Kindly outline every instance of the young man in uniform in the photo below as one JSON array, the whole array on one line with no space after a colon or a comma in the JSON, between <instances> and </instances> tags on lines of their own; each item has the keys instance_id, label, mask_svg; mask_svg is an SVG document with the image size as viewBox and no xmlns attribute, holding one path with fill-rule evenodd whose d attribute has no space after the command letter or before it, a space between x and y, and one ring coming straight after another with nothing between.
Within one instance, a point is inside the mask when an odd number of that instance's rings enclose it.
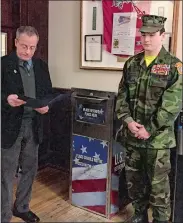
<instances>
[{"instance_id":1,"label":"young man in uniform","mask_svg":"<svg viewBox=\"0 0 183 223\"><path fill-rule=\"evenodd\" d=\"M153 223L168 223L170 216L170 192L169 179L168 175L171 169L170 162L170 149L176 146L174 131L174 122L180 112L182 103L182 64L179 59L167 52L163 46L163 41L165 37L165 33L164 24L167 18L153 15L143 15L142 20L143 24L140 30L142 36L141 39L144 51L130 58L124 65L123 74L119 87L116 108L117 118L122 121L123 129L122 134L125 138L126 156L126 174L129 193L135 212L131 222L134 223L148 223L148 217L147 212L150 203L153 213Z\"/></svg>"}]
</instances>

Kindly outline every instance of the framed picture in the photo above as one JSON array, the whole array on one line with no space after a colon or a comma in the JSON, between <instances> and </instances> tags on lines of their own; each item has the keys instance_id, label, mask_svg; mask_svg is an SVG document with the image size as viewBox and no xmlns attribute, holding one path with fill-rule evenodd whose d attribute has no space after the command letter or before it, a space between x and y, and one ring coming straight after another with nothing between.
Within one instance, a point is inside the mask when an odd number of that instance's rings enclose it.
<instances>
[{"instance_id":1,"label":"framed picture","mask_svg":"<svg viewBox=\"0 0 183 223\"><path fill-rule=\"evenodd\" d=\"M180 1L175 0L167 1L159 1L159 2L151 0L145 1L140 0L138 1L127 1L115 0L111 1L102 0L98 1L80 1L80 68L84 69L107 70L122 71L124 64L128 58L142 51L141 36L139 29L140 20L143 14L147 14L160 15L165 17L168 19L165 23L166 39L164 44L169 51L173 54L176 54L177 46L178 25L179 13L179 7ZM130 6L131 12L127 11Z\"/></svg>"},{"instance_id":2,"label":"framed picture","mask_svg":"<svg viewBox=\"0 0 183 223\"><path fill-rule=\"evenodd\" d=\"M163 16L164 18L164 7L159 7L158 10L158 14L159 16Z\"/></svg>"},{"instance_id":3,"label":"framed picture","mask_svg":"<svg viewBox=\"0 0 183 223\"><path fill-rule=\"evenodd\" d=\"M165 32L165 38L163 42L163 45L168 52L172 51L171 50L171 33L169 33Z\"/></svg>"},{"instance_id":4,"label":"framed picture","mask_svg":"<svg viewBox=\"0 0 183 223\"><path fill-rule=\"evenodd\" d=\"M102 60L102 35L100 34L96 34L98 35L85 35L85 61L96 62L101 62Z\"/></svg>"},{"instance_id":5,"label":"framed picture","mask_svg":"<svg viewBox=\"0 0 183 223\"><path fill-rule=\"evenodd\" d=\"M7 33L3 32L1 32L1 56L3 56L7 54Z\"/></svg>"}]
</instances>

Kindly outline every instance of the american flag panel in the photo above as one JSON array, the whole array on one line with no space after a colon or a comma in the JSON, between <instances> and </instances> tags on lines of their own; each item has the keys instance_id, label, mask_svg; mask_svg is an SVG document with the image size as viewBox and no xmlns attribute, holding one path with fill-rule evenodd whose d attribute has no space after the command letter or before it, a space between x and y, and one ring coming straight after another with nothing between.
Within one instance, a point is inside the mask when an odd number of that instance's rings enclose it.
<instances>
[{"instance_id":1,"label":"american flag panel","mask_svg":"<svg viewBox=\"0 0 183 223\"><path fill-rule=\"evenodd\" d=\"M77 135L73 135L73 150L72 173L72 203L77 206L81 206L89 210L91 210L101 214L106 215L106 200L107 196L106 192L107 180L107 168L108 146L108 142L97 139Z\"/></svg>"},{"instance_id":2,"label":"american flag panel","mask_svg":"<svg viewBox=\"0 0 183 223\"><path fill-rule=\"evenodd\" d=\"M124 154L122 149L120 145L115 142L113 144L113 151L112 162L111 175L111 189L110 193L107 193L107 182L108 174L107 176L109 166L107 164L108 160L108 142L97 139L77 135L73 135L73 150L72 173L72 202L74 205L83 207L87 209L104 215L108 215L106 208L107 196L109 196L110 208L109 214L112 216L118 212L119 208L118 209L119 200L118 196L119 180L119 171L123 168L124 164Z\"/></svg>"}]
</instances>

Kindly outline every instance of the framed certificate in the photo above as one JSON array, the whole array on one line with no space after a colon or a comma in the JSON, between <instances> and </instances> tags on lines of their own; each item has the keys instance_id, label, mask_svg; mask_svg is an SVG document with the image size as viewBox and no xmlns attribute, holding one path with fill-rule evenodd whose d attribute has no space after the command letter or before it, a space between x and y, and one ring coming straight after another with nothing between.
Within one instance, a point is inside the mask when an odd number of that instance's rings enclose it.
<instances>
[{"instance_id":1,"label":"framed certificate","mask_svg":"<svg viewBox=\"0 0 183 223\"><path fill-rule=\"evenodd\" d=\"M85 35L85 61L101 62L102 60L102 35L100 34L96 34L98 35Z\"/></svg>"}]
</instances>

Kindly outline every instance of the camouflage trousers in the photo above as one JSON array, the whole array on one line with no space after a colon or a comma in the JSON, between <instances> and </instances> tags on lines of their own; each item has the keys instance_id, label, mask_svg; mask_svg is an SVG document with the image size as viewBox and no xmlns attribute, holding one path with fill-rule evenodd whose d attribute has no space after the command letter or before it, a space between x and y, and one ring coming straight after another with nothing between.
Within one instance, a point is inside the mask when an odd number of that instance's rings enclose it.
<instances>
[{"instance_id":1,"label":"camouflage trousers","mask_svg":"<svg viewBox=\"0 0 183 223\"><path fill-rule=\"evenodd\" d=\"M152 210L154 219L160 221L165 221L169 220L171 212L170 203L170 192L169 173L171 168L170 159L170 149L164 150L156 150L140 148L135 148L127 145L126 152L126 177L128 188L129 196L132 200L132 203L136 214L144 212L151 205Z\"/></svg>"}]
</instances>

